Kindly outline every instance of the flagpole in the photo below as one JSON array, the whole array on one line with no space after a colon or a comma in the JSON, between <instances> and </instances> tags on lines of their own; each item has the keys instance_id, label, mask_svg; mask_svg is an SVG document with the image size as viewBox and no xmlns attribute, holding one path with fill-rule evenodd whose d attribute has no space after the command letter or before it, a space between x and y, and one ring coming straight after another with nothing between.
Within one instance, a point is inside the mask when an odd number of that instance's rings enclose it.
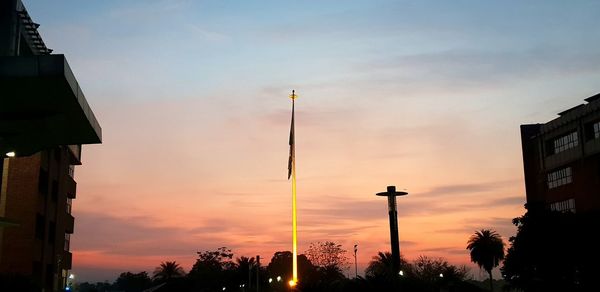
<instances>
[{"instance_id":1,"label":"flagpole","mask_svg":"<svg viewBox=\"0 0 600 292\"><path fill-rule=\"evenodd\" d=\"M291 281L290 279L289 285L293 287L297 284L298 280L297 257L297 221L296 184L295 151L295 144L294 115L295 101L296 97L294 89L290 97L292 100L292 118L291 141L291 151L292 183L292 216L293 258L293 277Z\"/></svg>"}]
</instances>

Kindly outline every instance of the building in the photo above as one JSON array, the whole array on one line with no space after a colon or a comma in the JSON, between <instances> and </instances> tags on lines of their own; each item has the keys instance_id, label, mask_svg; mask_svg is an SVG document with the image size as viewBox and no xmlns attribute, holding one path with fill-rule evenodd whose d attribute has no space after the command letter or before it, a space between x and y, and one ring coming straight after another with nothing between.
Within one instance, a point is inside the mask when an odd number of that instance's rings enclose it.
<instances>
[{"instance_id":1,"label":"building","mask_svg":"<svg viewBox=\"0 0 600 292\"><path fill-rule=\"evenodd\" d=\"M2 0L0 6L0 274L28 279L42 291L63 291L72 265L72 256L70 252L70 237L74 230L74 219L71 213L72 200L76 198L76 183L74 179L74 166L81 164L82 144L101 143L101 129L64 55L51 54L52 50L47 48L38 31L39 24L33 22L21 0Z\"/></svg>"},{"instance_id":2,"label":"building","mask_svg":"<svg viewBox=\"0 0 600 292\"><path fill-rule=\"evenodd\" d=\"M521 125L521 135L527 203L527 208L541 207L556 211L586 213L600 210L600 94L584 99L587 103L579 105L559 113L559 117L544 124L535 124Z\"/></svg>"}]
</instances>

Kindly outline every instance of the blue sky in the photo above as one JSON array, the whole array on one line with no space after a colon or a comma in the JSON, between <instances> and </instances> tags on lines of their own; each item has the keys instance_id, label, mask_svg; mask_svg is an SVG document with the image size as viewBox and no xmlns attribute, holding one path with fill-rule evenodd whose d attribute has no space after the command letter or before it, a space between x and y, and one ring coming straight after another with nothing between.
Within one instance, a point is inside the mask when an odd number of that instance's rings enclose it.
<instances>
[{"instance_id":1,"label":"blue sky","mask_svg":"<svg viewBox=\"0 0 600 292\"><path fill-rule=\"evenodd\" d=\"M78 197L74 205L77 228L73 237L74 271L83 280L110 280L123 271L151 270L163 260L179 260L188 270L197 251L228 245L239 255L269 257L274 251L289 249L289 184L286 180L290 90L298 90L297 132L300 250L315 240L334 239L350 250L354 243L360 243L359 266L364 269L372 255L387 248L385 204L372 195L393 183L411 193L402 199L400 228L403 251L410 260L421 254L445 257L455 264L470 263L464 247L469 235L477 228L494 228L506 239L515 232L509 220L523 213L524 196L519 124L545 122L600 91L600 32L597 28L599 1L88 1L24 1L49 48L66 55L104 131L104 144L84 147L83 166L77 167ZM112 228L97 227L111 221Z\"/></svg>"}]
</instances>

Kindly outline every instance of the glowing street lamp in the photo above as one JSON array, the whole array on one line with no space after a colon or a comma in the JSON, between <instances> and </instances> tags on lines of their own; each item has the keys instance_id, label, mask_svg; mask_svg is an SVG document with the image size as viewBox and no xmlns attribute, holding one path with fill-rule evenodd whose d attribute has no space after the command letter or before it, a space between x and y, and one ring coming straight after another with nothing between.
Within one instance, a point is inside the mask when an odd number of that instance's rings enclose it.
<instances>
[{"instance_id":1,"label":"glowing street lamp","mask_svg":"<svg viewBox=\"0 0 600 292\"><path fill-rule=\"evenodd\" d=\"M277 278L277 282L281 282L282 279L281 276L277 276L276 280Z\"/></svg>"},{"instance_id":2,"label":"glowing street lamp","mask_svg":"<svg viewBox=\"0 0 600 292\"><path fill-rule=\"evenodd\" d=\"M17 154L13 151L9 152L8 151L5 155L8 157L15 157L16 155Z\"/></svg>"}]
</instances>

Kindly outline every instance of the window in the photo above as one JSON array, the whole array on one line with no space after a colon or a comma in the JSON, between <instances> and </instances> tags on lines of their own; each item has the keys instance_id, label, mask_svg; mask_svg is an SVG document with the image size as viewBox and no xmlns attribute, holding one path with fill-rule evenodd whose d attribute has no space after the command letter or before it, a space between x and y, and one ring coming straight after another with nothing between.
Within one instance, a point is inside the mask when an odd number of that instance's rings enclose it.
<instances>
[{"instance_id":1,"label":"window","mask_svg":"<svg viewBox=\"0 0 600 292\"><path fill-rule=\"evenodd\" d=\"M556 202L550 204L550 208L552 211L565 212L570 212L575 213L575 200L573 199L570 199L562 201Z\"/></svg>"},{"instance_id":2,"label":"window","mask_svg":"<svg viewBox=\"0 0 600 292\"><path fill-rule=\"evenodd\" d=\"M558 138L553 141L554 150L554 154L559 153L561 152L575 147L578 146L578 135L576 131L563 136Z\"/></svg>"},{"instance_id":3,"label":"window","mask_svg":"<svg viewBox=\"0 0 600 292\"><path fill-rule=\"evenodd\" d=\"M547 184L549 189L552 189L572 182L572 172L571 167L567 167L547 174Z\"/></svg>"},{"instance_id":4,"label":"window","mask_svg":"<svg viewBox=\"0 0 600 292\"><path fill-rule=\"evenodd\" d=\"M596 139L600 138L600 121L598 122L597 122L593 124L593 128L594 138Z\"/></svg>"}]
</instances>

